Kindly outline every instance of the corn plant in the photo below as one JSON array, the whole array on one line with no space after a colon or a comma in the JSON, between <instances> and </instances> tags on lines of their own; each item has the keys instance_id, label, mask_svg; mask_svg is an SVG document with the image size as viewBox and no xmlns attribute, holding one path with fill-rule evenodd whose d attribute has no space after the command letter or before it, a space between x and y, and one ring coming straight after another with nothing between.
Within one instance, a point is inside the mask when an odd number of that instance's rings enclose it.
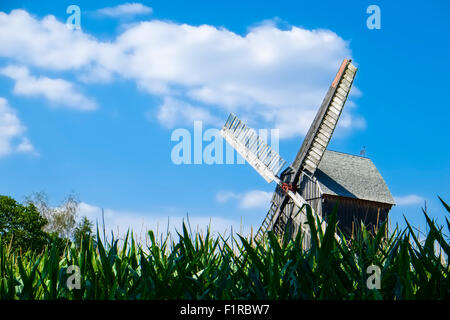
<instances>
[{"instance_id":1,"label":"corn plant","mask_svg":"<svg viewBox=\"0 0 450 320\"><path fill-rule=\"evenodd\" d=\"M149 244L145 246L136 242L132 233L128 233L123 240L102 241L97 230L97 238L85 237L78 246L69 243L62 254L55 246L50 246L40 253L30 251L22 252L7 245L0 246L0 299L42 299L46 300L65 299L237 299L341 299L349 300L382 299L448 299L450 287L448 256L450 250L448 238L440 227L424 212L428 227L427 235L421 240L408 222L404 230L395 229L388 236L385 223L374 236L362 225L361 232L351 239L347 239L340 233L342 241L336 241L334 234L338 231L335 212L329 217L326 230L316 229L311 211L307 207L308 223L311 229L311 248L303 251L301 245L304 234L300 233L293 239L286 236L280 239L272 231L256 243L249 237L238 236L225 239L221 236L213 236L208 228L206 235L188 232L184 222L176 242L169 236L158 241L152 231L148 232ZM380 288L368 288L368 266L377 266L380 271ZM75 288L68 285L72 275L69 271L72 266L77 266L79 287ZM448 205L441 199L443 206L450 212ZM450 224L447 219L446 231L450 231Z\"/></svg>"}]
</instances>

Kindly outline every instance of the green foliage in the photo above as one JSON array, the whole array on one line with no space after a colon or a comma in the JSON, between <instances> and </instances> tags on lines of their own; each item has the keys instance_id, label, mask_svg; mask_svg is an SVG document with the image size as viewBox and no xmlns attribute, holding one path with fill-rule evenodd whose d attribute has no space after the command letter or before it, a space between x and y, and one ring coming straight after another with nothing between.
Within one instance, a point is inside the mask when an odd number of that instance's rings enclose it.
<instances>
[{"instance_id":1,"label":"green foliage","mask_svg":"<svg viewBox=\"0 0 450 320\"><path fill-rule=\"evenodd\" d=\"M24 251L31 250L42 250L47 243L49 235L42 230L47 223L47 219L43 218L33 204L29 204L25 206L17 202L13 198L6 196L0 196L0 235L2 247L10 244L12 249L16 249L20 248Z\"/></svg>"},{"instance_id":2,"label":"green foliage","mask_svg":"<svg viewBox=\"0 0 450 320\"><path fill-rule=\"evenodd\" d=\"M189 233L184 223L177 242L167 237L158 241L151 230L148 234L150 241L145 247L135 243L133 235L127 234L123 241L114 240L104 243L97 234L96 240L86 234L82 239L79 246L72 244L60 255L55 246L48 247L40 254L29 251L19 255L4 242L0 248L0 299L349 299L449 299L450 281L448 260L449 244L442 232L424 211L429 230L425 238L419 239L409 224L404 231L394 230L389 236L385 236L385 224L375 237L362 226L362 232L350 242L344 239L338 243L334 236L336 225L335 212L329 220L325 232L319 229L312 235L313 243L311 249L306 251L301 249L303 233L291 240L287 236L280 240L271 232L258 243L248 238L230 239L212 236L209 231L205 235ZM366 270L372 264L381 269L381 289L368 289L367 282L369 275ZM72 264L80 268L81 289L69 289L66 284L69 276L67 270ZM315 225L309 210L310 227Z\"/></svg>"},{"instance_id":3,"label":"green foliage","mask_svg":"<svg viewBox=\"0 0 450 320\"><path fill-rule=\"evenodd\" d=\"M76 226L73 232L73 239L75 243L77 246L81 245L81 241L85 236L90 237L92 234L93 223L85 216L83 216L81 220Z\"/></svg>"}]
</instances>

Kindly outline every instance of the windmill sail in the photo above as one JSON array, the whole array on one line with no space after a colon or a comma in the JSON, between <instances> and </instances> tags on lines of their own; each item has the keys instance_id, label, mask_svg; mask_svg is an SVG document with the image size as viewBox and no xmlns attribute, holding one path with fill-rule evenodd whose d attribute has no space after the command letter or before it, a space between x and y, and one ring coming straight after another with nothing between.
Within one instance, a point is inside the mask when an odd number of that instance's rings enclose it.
<instances>
[{"instance_id":1,"label":"windmill sail","mask_svg":"<svg viewBox=\"0 0 450 320\"><path fill-rule=\"evenodd\" d=\"M312 176L319 164L324 152L328 145L349 93L357 70L350 60L345 59L342 64L324 99L318 112L294 161L292 166L296 171L306 169Z\"/></svg>"},{"instance_id":2,"label":"windmill sail","mask_svg":"<svg viewBox=\"0 0 450 320\"><path fill-rule=\"evenodd\" d=\"M282 181L277 175L286 162L269 146L261 139L257 136L254 130L248 127L234 115L231 113L228 119L221 131L221 135L225 138L228 143L233 146L238 153L269 183L274 181L279 185L283 185ZM306 202L296 191L286 188L284 191L287 196L291 198L298 207L302 207Z\"/></svg>"},{"instance_id":3,"label":"windmill sail","mask_svg":"<svg viewBox=\"0 0 450 320\"><path fill-rule=\"evenodd\" d=\"M296 188L301 174L312 177L319 164L326 149L336 126L346 100L350 91L357 69L351 62L351 60L345 59L341 65L329 89L312 124L298 153L292 165L282 172L280 179ZM279 186L277 186L274 193L270 209L256 235L256 239L260 237L268 230L273 229L276 233L284 232L286 224L296 207L289 204L290 198L284 194Z\"/></svg>"},{"instance_id":4,"label":"windmill sail","mask_svg":"<svg viewBox=\"0 0 450 320\"><path fill-rule=\"evenodd\" d=\"M269 146L260 138L259 138L254 130L248 127L234 115L230 114L227 121L221 131L221 134L225 139L268 183L278 179L277 175L286 162Z\"/></svg>"}]
</instances>

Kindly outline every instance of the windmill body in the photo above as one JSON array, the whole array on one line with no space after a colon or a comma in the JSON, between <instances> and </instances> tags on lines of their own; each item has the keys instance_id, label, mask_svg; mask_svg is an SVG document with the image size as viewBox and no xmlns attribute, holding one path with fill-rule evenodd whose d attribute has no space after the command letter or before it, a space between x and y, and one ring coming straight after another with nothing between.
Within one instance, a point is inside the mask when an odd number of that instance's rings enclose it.
<instances>
[{"instance_id":1,"label":"windmill body","mask_svg":"<svg viewBox=\"0 0 450 320\"><path fill-rule=\"evenodd\" d=\"M324 227L328 216L336 204L338 204L338 227L348 236L357 231L362 221L370 229L375 231L387 218L394 201L382 177L370 159L331 151L327 148L351 88L357 70L350 60L345 59L341 65L297 154L291 165L278 174L284 163L283 159L260 140L254 132L233 115L231 115L221 132L224 137L268 182L275 181L277 185L273 195L268 213L257 233L256 238L262 237L269 229L280 235L287 233L294 237L300 230L304 233L303 248L310 247L309 227L306 223L305 203L311 207L317 219Z\"/></svg>"}]
</instances>

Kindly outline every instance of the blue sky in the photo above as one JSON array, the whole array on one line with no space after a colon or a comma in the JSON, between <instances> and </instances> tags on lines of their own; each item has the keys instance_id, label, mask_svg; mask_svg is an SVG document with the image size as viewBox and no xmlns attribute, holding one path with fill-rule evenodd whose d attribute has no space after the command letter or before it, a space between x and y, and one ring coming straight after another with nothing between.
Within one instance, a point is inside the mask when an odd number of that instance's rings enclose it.
<instances>
[{"instance_id":1,"label":"blue sky","mask_svg":"<svg viewBox=\"0 0 450 320\"><path fill-rule=\"evenodd\" d=\"M193 120L202 120L204 129L220 127L230 111L241 115L253 128L280 129L280 153L288 162L292 161L315 114L343 58L350 57L359 68L352 90L329 149L358 155L362 146L382 174L397 202L390 214L392 224L403 223L403 215L423 230L425 226L421 208L426 200L431 215L443 224L445 215L437 195L449 201L450 155L448 140L449 103L447 98L450 63L448 58L450 29L448 1L348 1L341 5L333 1L244 1L193 1L145 1L131 6L119 1L38 1L2 1L0 5L0 192L21 199L35 191L45 191L55 205L72 191L83 201L79 212L95 219L104 207L108 225L114 228L165 225L168 216L175 227L188 212L193 224L206 225L211 219L212 227L220 231L232 224L237 231L242 224L245 233L251 224L256 229L266 214L274 185L268 185L249 165L174 165L170 154L177 143L170 140L175 129L184 128L193 133ZM81 8L81 30L68 30L66 9L73 3ZM368 5L377 4L381 10L381 29L369 30L366 25Z\"/></svg>"}]
</instances>

